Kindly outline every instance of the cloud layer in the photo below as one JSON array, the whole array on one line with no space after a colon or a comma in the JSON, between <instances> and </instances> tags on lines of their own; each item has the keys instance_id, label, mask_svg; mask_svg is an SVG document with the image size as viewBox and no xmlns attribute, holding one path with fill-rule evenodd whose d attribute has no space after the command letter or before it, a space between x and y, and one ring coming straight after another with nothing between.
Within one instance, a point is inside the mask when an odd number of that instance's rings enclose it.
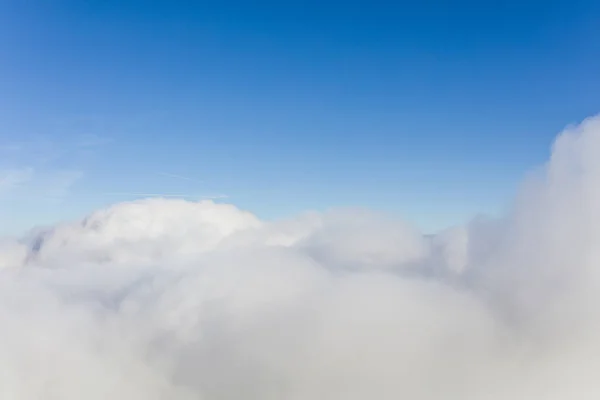
<instances>
[{"instance_id":1,"label":"cloud layer","mask_svg":"<svg viewBox=\"0 0 600 400\"><path fill-rule=\"evenodd\" d=\"M139 399L276 400L453 399L597 399L600 392L595 373L600 365L600 159L600 118L592 118L563 132L556 141L548 165L524 182L510 212L499 220L479 220L427 237L398 219L364 210L340 210L323 213L307 213L288 220L265 222L231 205L159 199L123 203L94 213L80 221L68 222L0 243L0 399Z\"/></svg>"}]
</instances>

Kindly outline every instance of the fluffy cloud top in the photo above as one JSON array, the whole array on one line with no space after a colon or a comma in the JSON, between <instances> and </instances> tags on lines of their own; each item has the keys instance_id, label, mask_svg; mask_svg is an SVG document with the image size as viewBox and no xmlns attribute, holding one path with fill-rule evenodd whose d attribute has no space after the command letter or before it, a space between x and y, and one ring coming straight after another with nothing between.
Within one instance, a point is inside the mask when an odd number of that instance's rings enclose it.
<instances>
[{"instance_id":1,"label":"fluffy cloud top","mask_svg":"<svg viewBox=\"0 0 600 400\"><path fill-rule=\"evenodd\" d=\"M396 218L361 210L340 210L322 214L308 213L285 221L265 222L231 205L154 199L116 205L76 221L0 242L0 399L208 399L347 400L411 398L417 400L458 399L596 399L600 392L595 373L600 365L600 310L600 136L600 118L593 118L560 134L545 170L525 181L510 213L498 220L478 220L428 238Z\"/></svg>"},{"instance_id":2,"label":"fluffy cloud top","mask_svg":"<svg viewBox=\"0 0 600 400\"><path fill-rule=\"evenodd\" d=\"M104 210L97 211L81 221L62 224L36 234L28 239L30 251L29 264L62 266L66 263L109 263L133 265L158 263L183 258L191 258L197 254L212 250L225 238L240 230L260 227L260 221L250 213L242 211L230 205L216 204L210 201L195 203L182 200L151 199L142 201L119 204Z\"/></svg>"}]
</instances>

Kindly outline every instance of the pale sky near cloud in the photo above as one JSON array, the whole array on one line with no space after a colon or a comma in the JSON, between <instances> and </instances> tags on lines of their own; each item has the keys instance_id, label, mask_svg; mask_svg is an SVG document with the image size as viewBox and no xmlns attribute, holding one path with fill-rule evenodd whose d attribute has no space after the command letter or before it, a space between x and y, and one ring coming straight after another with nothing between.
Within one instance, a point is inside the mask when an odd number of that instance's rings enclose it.
<instances>
[{"instance_id":1,"label":"pale sky near cloud","mask_svg":"<svg viewBox=\"0 0 600 400\"><path fill-rule=\"evenodd\" d=\"M0 234L21 232L35 224L49 223L64 215L60 210L64 207L73 189L85 175L87 160L99 147L110 142L92 135L77 135L63 142L55 141L41 136L28 138L20 142L6 143L0 149ZM22 213L22 209L25 205L30 209L30 213Z\"/></svg>"}]
</instances>

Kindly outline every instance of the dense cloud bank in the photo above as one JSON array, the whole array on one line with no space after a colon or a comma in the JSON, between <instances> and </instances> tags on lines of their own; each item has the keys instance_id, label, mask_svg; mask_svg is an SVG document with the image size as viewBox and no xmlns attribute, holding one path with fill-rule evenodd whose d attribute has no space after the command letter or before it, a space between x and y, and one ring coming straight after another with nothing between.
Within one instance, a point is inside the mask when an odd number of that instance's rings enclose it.
<instances>
[{"instance_id":1,"label":"dense cloud bank","mask_svg":"<svg viewBox=\"0 0 600 400\"><path fill-rule=\"evenodd\" d=\"M597 399L600 393L596 372L600 366L600 123L597 117L565 131L556 140L550 161L539 174L530 176L524 183L509 214L499 220L479 220L428 237L393 217L362 210L341 210L324 213L309 213L287 220L267 223L231 205L154 199L116 205L80 220L30 232L25 238L0 240L0 399L122 400L183 399L251 400L482 399Z\"/></svg>"}]
</instances>

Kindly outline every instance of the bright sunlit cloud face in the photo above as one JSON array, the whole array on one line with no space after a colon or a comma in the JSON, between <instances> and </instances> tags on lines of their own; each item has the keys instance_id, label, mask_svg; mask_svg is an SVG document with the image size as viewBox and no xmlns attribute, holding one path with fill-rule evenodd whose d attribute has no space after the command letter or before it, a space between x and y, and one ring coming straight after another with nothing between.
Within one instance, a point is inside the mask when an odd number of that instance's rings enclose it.
<instances>
[{"instance_id":1,"label":"bright sunlit cloud face","mask_svg":"<svg viewBox=\"0 0 600 400\"><path fill-rule=\"evenodd\" d=\"M600 315L596 308L600 279L600 118L594 118L564 132L556 141L550 161L541 173L525 181L510 213L499 220L477 220L430 237L391 217L361 210L308 213L285 221L265 222L229 204L158 199L121 203L94 213L81 221L67 222L0 244L0 397L8 399L298 399L530 399L596 399L600 394L595 373L600 365Z\"/></svg>"}]
</instances>

